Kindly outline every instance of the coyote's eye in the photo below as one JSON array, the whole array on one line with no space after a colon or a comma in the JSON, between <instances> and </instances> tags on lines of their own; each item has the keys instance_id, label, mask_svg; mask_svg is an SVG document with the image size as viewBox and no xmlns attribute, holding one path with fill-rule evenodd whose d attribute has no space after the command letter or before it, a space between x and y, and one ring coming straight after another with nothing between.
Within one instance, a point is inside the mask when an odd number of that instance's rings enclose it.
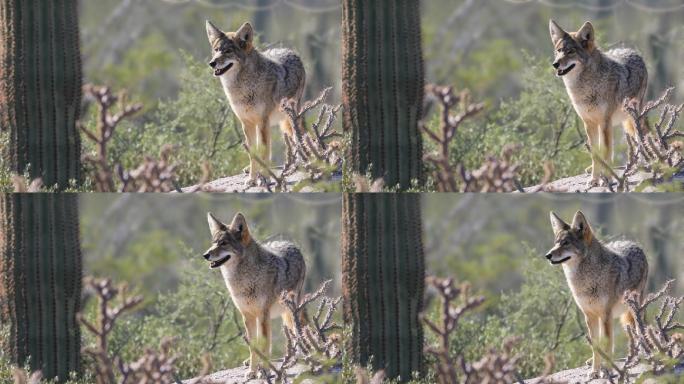
<instances>
[{"instance_id":1,"label":"coyote's eye","mask_svg":"<svg viewBox=\"0 0 684 384\"><path fill-rule=\"evenodd\" d=\"M224 240L223 240L219 242L219 246L223 246L227 245L227 242Z\"/></svg>"},{"instance_id":2,"label":"coyote's eye","mask_svg":"<svg viewBox=\"0 0 684 384\"><path fill-rule=\"evenodd\" d=\"M567 54L574 54L575 52L575 50L571 48L567 50Z\"/></svg>"},{"instance_id":3,"label":"coyote's eye","mask_svg":"<svg viewBox=\"0 0 684 384\"><path fill-rule=\"evenodd\" d=\"M569 244L567 240L563 240L561 243L562 246L567 246Z\"/></svg>"}]
</instances>

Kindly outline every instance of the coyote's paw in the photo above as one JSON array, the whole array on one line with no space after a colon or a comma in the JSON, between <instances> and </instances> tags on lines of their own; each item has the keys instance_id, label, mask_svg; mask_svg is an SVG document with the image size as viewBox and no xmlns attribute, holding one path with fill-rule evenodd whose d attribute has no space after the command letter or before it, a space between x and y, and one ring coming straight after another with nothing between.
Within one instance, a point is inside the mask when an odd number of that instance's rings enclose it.
<instances>
[{"instance_id":1,"label":"coyote's paw","mask_svg":"<svg viewBox=\"0 0 684 384\"><path fill-rule=\"evenodd\" d=\"M250 358L248 358L243 361L243 366L249 366L250 364Z\"/></svg>"},{"instance_id":2,"label":"coyote's paw","mask_svg":"<svg viewBox=\"0 0 684 384\"><path fill-rule=\"evenodd\" d=\"M255 177L250 176L248 180L245 182L245 186L248 187L252 187L257 186L258 182L258 180L255 175Z\"/></svg>"},{"instance_id":3,"label":"coyote's paw","mask_svg":"<svg viewBox=\"0 0 684 384\"><path fill-rule=\"evenodd\" d=\"M590 358L586 360L585 365L587 366L591 366L593 362L593 358ZM246 364L244 365L247 365L247 361L245 362Z\"/></svg>"},{"instance_id":4,"label":"coyote's paw","mask_svg":"<svg viewBox=\"0 0 684 384\"><path fill-rule=\"evenodd\" d=\"M247 372L246 372L244 377L246 380L250 380L258 378L257 377L257 371L250 368L251 369Z\"/></svg>"},{"instance_id":5,"label":"coyote's paw","mask_svg":"<svg viewBox=\"0 0 684 384\"><path fill-rule=\"evenodd\" d=\"M597 379L601 378L601 372L598 370L594 371L593 371L589 374L589 378L590 380Z\"/></svg>"},{"instance_id":6,"label":"coyote's paw","mask_svg":"<svg viewBox=\"0 0 684 384\"><path fill-rule=\"evenodd\" d=\"M599 186L601 185L601 181L599 177L598 176L594 176L588 183L588 187L590 188Z\"/></svg>"},{"instance_id":7,"label":"coyote's paw","mask_svg":"<svg viewBox=\"0 0 684 384\"><path fill-rule=\"evenodd\" d=\"M590 174L591 174L593 170L593 166L591 165L586 168L585 169L585 173Z\"/></svg>"},{"instance_id":8,"label":"coyote's paw","mask_svg":"<svg viewBox=\"0 0 684 384\"><path fill-rule=\"evenodd\" d=\"M250 170L250 166L248 165L244 167L242 171L243 173L244 174L249 174Z\"/></svg>"}]
</instances>

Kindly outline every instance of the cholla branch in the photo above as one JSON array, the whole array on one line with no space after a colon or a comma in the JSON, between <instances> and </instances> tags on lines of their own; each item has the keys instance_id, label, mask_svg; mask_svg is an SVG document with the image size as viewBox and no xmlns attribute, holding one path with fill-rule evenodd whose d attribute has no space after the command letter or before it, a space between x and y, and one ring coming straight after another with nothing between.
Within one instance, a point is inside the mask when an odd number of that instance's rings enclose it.
<instances>
[{"instance_id":1,"label":"cholla branch","mask_svg":"<svg viewBox=\"0 0 684 384\"><path fill-rule=\"evenodd\" d=\"M178 190L175 180L175 174L176 166L170 162L170 157L174 149L171 145L164 145L160 152L160 159L156 160L149 156L145 156L142 164L137 168L131 171L127 171L119 164L113 167L108 162L108 145L118 125L124 120L131 117L140 111L143 107L141 103L128 104L124 93L118 96L114 95L110 88L88 84L83 87L84 93L88 99L94 100L98 106L98 115L96 131L92 131L79 123L79 127L86 137L96 144L97 150L96 155L86 154L83 159L92 166L94 170L93 178L96 192L116 192L115 175L119 178L122 184L118 192L166 192Z\"/></svg>"},{"instance_id":2,"label":"cholla branch","mask_svg":"<svg viewBox=\"0 0 684 384\"><path fill-rule=\"evenodd\" d=\"M428 277L425 281L436 289L441 300L441 322L439 325L424 316L423 321L427 328L437 335L439 342L438 346L425 346L425 352L435 357L437 361L437 376L439 383L444 384L455 383L459 383L457 368L463 364L456 365L456 361L461 358L454 359L451 355L450 338L464 314L480 306L484 301L484 297L470 297L469 292L469 285L463 283L460 287L456 286L453 279L443 279L435 277ZM460 298L461 300L461 305L456 305L452 302Z\"/></svg>"},{"instance_id":3,"label":"cholla branch","mask_svg":"<svg viewBox=\"0 0 684 384\"><path fill-rule=\"evenodd\" d=\"M283 292L280 301L290 313L293 320L293 330L283 325L283 330L287 341L285 353L281 363L277 366L268 360L266 354L253 346L245 339L250 346L266 365L260 374L267 382L290 383L290 379L286 376L287 370L302 362L309 366L312 373L317 374L323 371L328 361L340 361L342 354L340 334L332 333L342 328L332 320L342 297L332 298L324 296L332 281L328 280L323 283L316 292L307 294L300 298L293 292ZM320 301L311 320L307 318L307 307L316 301Z\"/></svg>"},{"instance_id":4,"label":"cholla branch","mask_svg":"<svg viewBox=\"0 0 684 384\"><path fill-rule=\"evenodd\" d=\"M325 103L331 91L329 86L314 100L305 102L302 106L296 99L282 99L280 107L281 111L288 117L293 133L291 137L285 134L284 139L286 146L286 159L280 179L290 175L299 170L305 171L313 181L321 180L327 172L325 168L340 169L343 157L343 150L341 140L334 140L343 136L334 130L333 126L342 105L333 106ZM315 121L307 128L305 121L305 116L316 108L320 108Z\"/></svg>"},{"instance_id":5,"label":"cholla branch","mask_svg":"<svg viewBox=\"0 0 684 384\"><path fill-rule=\"evenodd\" d=\"M435 132L427 127L424 122L420 122L420 128L425 134L437 147L437 152L424 155L424 159L434 167L433 177L436 183L436 189L441 192L508 192L520 189L516 182L517 166L512 163L511 157L517 147L511 146L504 147L500 160L492 156L488 157L479 169L472 171L468 171L463 164L456 165L452 163L450 149L460 127L463 123L479 114L485 108L483 103L471 104L469 92L464 91L457 95L451 87L428 85L425 92L431 100L436 100L440 107L440 123L439 130ZM458 106L459 113L453 113L452 110Z\"/></svg>"},{"instance_id":6,"label":"cholla branch","mask_svg":"<svg viewBox=\"0 0 684 384\"><path fill-rule=\"evenodd\" d=\"M169 337L164 337L160 343L159 352L147 347L139 359L130 363L126 362L118 355L111 356L108 350L108 338L118 318L132 310L142 302L142 296L128 296L127 288L124 284L116 288L110 279L104 279L84 278L85 288L94 292L98 299L98 315L96 323L92 323L79 313L76 319L96 338L96 346L86 347L82 351L93 359L95 366L95 375L97 384L167 384L176 382L174 362L178 359L170 352L174 339ZM202 373L194 383L200 384L211 368L210 362L204 358Z\"/></svg>"},{"instance_id":7,"label":"cholla branch","mask_svg":"<svg viewBox=\"0 0 684 384\"><path fill-rule=\"evenodd\" d=\"M84 160L92 165L95 169L95 174L94 176L96 191L101 192L116 192L113 173L107 159L107 145L112 138L115 130L120 122L127 118L131 117L140 111L143 107L141 103L127 104L125 94L118 96L113 95L109 87L96 86L91 84L87 84L83 86L83 91L86 97L95 101L99 106L96 132L92 132L83 125L79 125L80 129L84 133L86 137L93 141L97 147L97 156L85 155ZM121 104L118 112L111 112L115 108L117 104Z\"/></svg>"},{"instance_id":8,"label":"cholla branch","mask_svg":"<svg viewBox=\"0 0 684 384\"><path fill-rule=\"evenodd\" d=\"M144 162L137 168L129 172L124 170L121 165L117 165L116 169L122 184L120 192L168 192L178 190L175 175L176 165L169 160L175 147L166 143L160 150L159 160L153 158L149 156L144 156Z\"/></svg>"},{"instance_id":9,"label":"cholla branch","mask_svg":"<svg viewBox=\"0 0 684 384\"><path fill-rule=\"evenodd\" d=\"M84 283L86 287L94 292L98 298L99 302L98 307L98 316L95 325L89 321L80 313L77 316L78 321L90 332L94 335L97 341L96 346L83 348L83 352L91 357L94 361L97 380L97 384L108 384L115 383L114 365L116 358L112 358L109 354L108 347L108 338L117 319L123 314L131 310L143 301L141 296L127 297L127 286L114 287L110 279L99 280L91 278L85 278ZM120 294L120 299L118 305L113 302Z\"/></svg>"},{"instance_id":10,"label":"cholla branch","mask_svg":"<svg viewBox=\"0 0 684 384\"><path fill-rule=\"evenodd\" d=\"M633 121L636 129L636 138L627 136L628 152L628 159L622 176L623 180L636 172L640 167L651 173L652 182L666 181L671 179L671 175L684 169L684 158L682 154L684 143L675 139L684 137L684 132L674 129L678 119L684 108L684 104L676 105L670 104L666 101L671 98L674 88L670 86L658 99L648 102L641 107L637 99L625 99L623 109ZM653 129L649 129L648 115L659 108L662 109Z\"/></svg>"},{"instance_id":11,"label":"cholla branch","mask_svg":"<svg viewBox=\"0 0 684 384\"><path fill-rule=\"evenodd\" d=\"M676 315L684 299L684 296L674 297L669 294L671 290L674 280L669 280L659 291L648 295L644 298L640 293L634 291L626 292L623 299L635 321L635 326L626 325L626 331L630 339L628 361L633 367L641 360L647 362L653 374L657 375L665 373L672 368L672 362L681 362L684 358L684 338L681 333L674 333L674 331L684 329L684 324L675 320ZM662 301L653 320L649 323L646 316L648 307L658 301Z\"/></svg>"}]
</instances>

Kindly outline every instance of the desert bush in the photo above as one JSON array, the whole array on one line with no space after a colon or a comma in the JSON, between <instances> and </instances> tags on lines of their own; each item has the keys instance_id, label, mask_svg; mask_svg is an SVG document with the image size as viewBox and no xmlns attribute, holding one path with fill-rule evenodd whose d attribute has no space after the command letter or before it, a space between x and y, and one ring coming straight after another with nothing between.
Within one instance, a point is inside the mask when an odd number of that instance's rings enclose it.
<instances>
[{"instance_id":1,"label":"desert bush","mask_svg":"<svg viewBox=\"0 0 684 384\"><path fill-rule=\"evenodd\" d=\"M554 167L555 177L560 178L583 173L586 166L590 164L590 157L584 146L585 138L576 115L561 82L548 71L548 62L526 55L526 62L522 77L523 90L517 97L501 101L498 106L485 106L482 117L470 119L461 126L450 146L450 163L461 164L467 169L476 169L486 161L488 156L499 156L506 146L519 145L521 150L512 152L510 162L517 165L518 180L522 186L530 186L541 182L545 175L544 162L551 161ZM428 128L437 132L440 122L439 114L432 114L426 122ZM427 153L436 149L428 148Z\"/></svg>"},{"instance_id":2,"label":"desert bush","mask_svg":"<svg viewBox=\"0 0 684 384\"><path fill-rule=\"evenodd\" d=\"M209 353L216 367L238 367L249 353L246 345L242 339L241 317L233 305L229 294L217 273L207 277L207 267L199 261L189 261L176 291L160 294L146 307L138 313L121 317L110 335L108 348L112 356L118 355L125 361L136 361L141 354L141 347L156 347L164 337L172 337L171 351L177 358L174 363L178 377L187 378L196 376L203 365L202 358L205 353ZM96 315L96 306L94 302L88 302L86 308L86 319L93 321ZM83 345L92 345L95 341L89 334Z\"/></svg>"},{"instance_id":3,"label":"desert bush","mask_svg":"<svg viewBox=\"0 0 684 384\"><path fill-rule=\"evenodd\" d=\"M234 120L232 112L219 82L207 73L205 64L188 54L182 53L185 65L180 74L180 88L177 98L162 101L145 111L142 117L128 121L122 121L116 133L109 143L108 152L109 164L120 164L125 169L136 169L143 160L143 155L157 155L165 144L175 149L171 155L172 161L177 165L176 172L179 185L185 186L197 183L203 173L202 166L206 161L215 176L233 175L239 173L248 162L247 154L242 147L242 134ZM94 132L97 124L95 111L91 110L86 114L85 127ZM84 154L93 153L97 150L93 143L84 140Z\"/></svg>"},{"instance_id":4,"label":"desert bush","mask_svg":"<svg viewBox=\"0 0 684 384\"><path fill-rule=\"evenodd\" d=\"M518 291L502 293L497 306L484 306L485 310L478 313L474 312L461 320L450 341L451 354L455 356L462 355L466 361L476 361L488 354L491 346L501 347L508 338L515 336L522 337L519 341L510 345L510 354L519 356L517 363L519 377L535 377L541 374L545 366L545 357L550 353L554 354L556 368L561 369L580 366L591 356L591 351L584 338L583 320L578 311L560 269L552 268L538 257L529 260L523 264L525 282ZM436 302L429 307L427 318L436 322L440 315ZM433 337L429 337L427 343L433 344L438 341ZM539 255L540 253L529 250L529 255Z\"/></svg>"}]
</instances>

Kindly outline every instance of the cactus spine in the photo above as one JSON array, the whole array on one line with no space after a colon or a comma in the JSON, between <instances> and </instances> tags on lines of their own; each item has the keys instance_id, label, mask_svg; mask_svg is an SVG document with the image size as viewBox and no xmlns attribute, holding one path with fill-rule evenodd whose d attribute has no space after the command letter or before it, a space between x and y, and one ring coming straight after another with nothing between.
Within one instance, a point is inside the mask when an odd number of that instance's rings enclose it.
<instances>
[{"instance_id":1,"label":"cactus spine","mask_svg":"<svg viewBox=\"0 0 684 384\"><path fill-rule=\"evenodd\" d=\"M425 272L421 225L420 196L416 194L345 194L343 205L343 286L345 323L351 324L352 336L346 348L356 362L365 365L373 358L372 363L376 369L385 369L389 377L400 377L404 380L410 380L413 372L423 372L423 331L419 319L424 291L424 278Z\"/></svg>"},{"instance_id":2,"label":"cactus spine","mask_svg":"<svg viewBox=\"0 0 684 384\"><path fill-rule=\"evenodd\" d=\"M77 195L69 194L0 194L0 323L9 324L10 338L2 343L16 364L23 365L29 357L32 370L41 369L45 378L59 377L60 381L67 381L69 372L78 372L80 368L80 330L75 316L80 309L82 260L80 252Z\"/></svg>"},{"instance_id":3,"label":"cactus spine","mask_svg":"<svg viewBox=\"0 0 684 384\"><path fill-rule=\"evenodd\" d=\"M373 178L383 177L386 185L408 189L414 179L423 184L422 159L422 141L418 125L421 118L424 93L424 72L421 42L419 0L343 0L343 81L344 129L352 134L352 141L350 157L354 171L364 175L371 169Z\"/></svg>"},{"instance_id":4,"label":"cactus spine","mask_svg":"<svg viewBox=\"0 0 684 384\"><path fill-rule=\"evenodd\" d=\"M81 166L80 157L80 138L76 123L79 118L81 95L81 69L77 10L78 0L0 0L0 130L9 130L11 144L7 153L13 173L22 174L28 168L32 178L41 177L45 185L52 186L56 184L63 190L71 180L80 181Z\"/></svg>"}]
</instances>

